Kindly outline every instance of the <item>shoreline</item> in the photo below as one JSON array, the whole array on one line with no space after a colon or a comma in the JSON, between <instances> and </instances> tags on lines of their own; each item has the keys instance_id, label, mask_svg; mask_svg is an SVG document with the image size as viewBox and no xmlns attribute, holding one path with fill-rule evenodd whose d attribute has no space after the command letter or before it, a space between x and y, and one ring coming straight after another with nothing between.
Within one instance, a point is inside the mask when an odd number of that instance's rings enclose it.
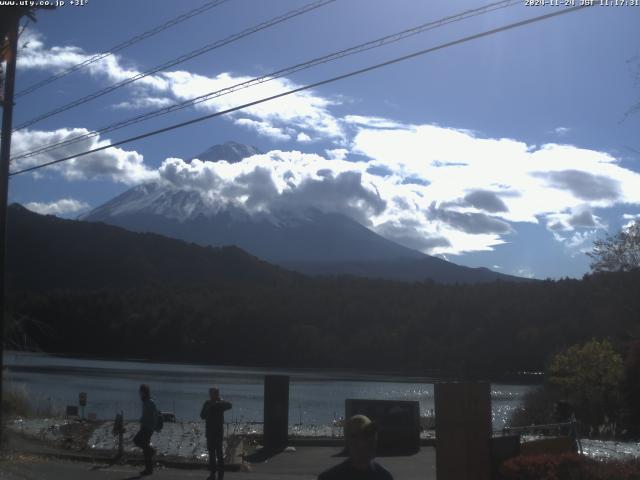
<instances>
[{"instance_id":1,"label":"shoreline","mask_svg":"<svg viewBox=\"0 0 640 480\"><path fill-rule=\"evenodd\" d=\"M307 378L313 379L324 378L330 378L337 381L370 380L381 382L433 383L440 381L487 381L491 383L511 383L519 385L534 385L543 382L542 372L496 372L485 375L465 375L437 370L423 372L394 370L382 371L362 370L354 368L320 367L293 367L289 366L210 364L166 359L107 357L69 353L30 351L6 350L4 354L5 358L10 355L38 357L48 356L60 359L131 363L144 365L154 363L160 366L175 367L190 367L209 370L224 369L231 372L237 370L239 375L245 375L247 369L252 370L257 374L284 374L296 379ZM27 369L27 365L12 365L8 362L3 361L4 368ZM157 369L139 369L139 371L151 373L158 372ZM55 366L41 366L41 368L55 369ZM73 367L80 370L71 371L82 371L82 367ZM95 370L90 367L85 367L89 370ZM201 375L208 375L205 371Z\"/></svg>"}]
</instances>

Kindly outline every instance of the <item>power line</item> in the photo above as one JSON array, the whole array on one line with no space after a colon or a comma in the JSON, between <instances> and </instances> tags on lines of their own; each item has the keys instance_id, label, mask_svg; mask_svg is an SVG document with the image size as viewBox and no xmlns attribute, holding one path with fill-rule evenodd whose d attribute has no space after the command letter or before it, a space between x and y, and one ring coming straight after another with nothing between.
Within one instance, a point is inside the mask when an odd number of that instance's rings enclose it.
<instances>
[{"instance_id":1,"label":"power line","mask_svg":"<svg viewBox=\"0 0 640 480\"><path fill-rule=\"evenodd\" d=\"M115 46L110 49L95 55L54 75L40 81L16 93L15 97L20 97L31 93L55 81L98 61L114 54L132 45L174 26L193 17L203 13L230 0L217 0L208 2L198 8L191 10L168 21L147 31L133 37Z\"/></svg>"},{"instance_id":2,"label":"power line","mask_svg":"<svg viewBox=\"0 0 640 480\"><path fill-rule=\"evenodd\" d=\"M273 100L365 73L423 55L505 31L510 30L589 7L596 4L586 4L568 8L517 22L445 43L370 66L294 89L237 106L149 132L107 145L35 166L10 173L10 176L18 175L94 153L107 149L167 132L209 119L227 114L269 101Z\"/></svg>"},{"instance_id":3,"label":"power line","mask_svg":"<svg viewBox=\"0 0 640 480\"><path fill-rule=\"evenodd\" d=\"M244 89L325 63L386 45L429 30L499 9L519 4L519 0L503 0L475 9L470 10L438 20L407 29L403 31L320 57L255 78L219 90L213 91L179 103L121 121L85 134L79 135L63 141L43 146L34 150L16 155L12 160L16 160L37 155L90 138L166 114Z\"/></svg>"},{"instance_id":4,"label":"power line","mask_svg":"<svg viewBox=\"0 0 640 480\"><path fill-rule=\"evenodd\" d=\"M100 97L117 89L153 74L189 60L203 54L275 25L323 6L336 1L337 0L317 0L302 7L288 12L240 32L229 36L224 39L214 42L169 61L161 65L111 85L103 89L88 95L38 116L17 126L14 131L21 130L45 119L63 112Z\"/></svg>"},{"instance_id":5,"label":"power line","mask_svg":"<svg viewBox=\"0 0 640 480\"><path fill-rule=\"evenodd\" d=\"M113 131L208 101L215 98L257 85L319 65L396 42L417 34L500 9L519 4L521 0L502 0L475 9L469 10L433 21L342 50L301 63L221 89L206 93L197 97L133 117L65 140L40 147L14 156L11 160L17 160L30 157L44 153Z\"/></svg>"}]
</instances>

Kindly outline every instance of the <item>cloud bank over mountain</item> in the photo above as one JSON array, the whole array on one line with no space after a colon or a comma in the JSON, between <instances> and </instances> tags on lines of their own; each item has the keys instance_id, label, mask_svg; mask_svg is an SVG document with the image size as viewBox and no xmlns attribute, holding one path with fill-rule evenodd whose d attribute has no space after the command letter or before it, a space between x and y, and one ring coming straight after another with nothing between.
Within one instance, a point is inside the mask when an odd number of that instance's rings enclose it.
<instances>
[{"instance_id":1,"label":"cloud bank over mountain","mask_svg":"<svg viewBox=\"0 0 640 480\"><path fill-rule=\"evenodd\" d=\"M64 216L72 214L77 214L81 212L86 211L90 208L89 204L72 198L64 198L57 201L47 203L45 202L30 202L25 204L24 207L34 212L42 214L61 216Z\"/></svg>"}]
</instances>

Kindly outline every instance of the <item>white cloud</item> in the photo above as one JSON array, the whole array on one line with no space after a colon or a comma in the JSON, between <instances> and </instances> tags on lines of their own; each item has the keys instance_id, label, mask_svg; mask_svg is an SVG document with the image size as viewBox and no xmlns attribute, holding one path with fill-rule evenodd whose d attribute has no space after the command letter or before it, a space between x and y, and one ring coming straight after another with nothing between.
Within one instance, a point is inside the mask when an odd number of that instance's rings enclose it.
<instances>
[{"instance_id":1,"label":"white cloud","mask_svg":"<svg viewBox=\"0 0 640 480\"><path fill-rule=\"evenodd\" d=\"M589 231L578 232L574 232L572 236L565 241L567 248L576 250L574 254L580 253L584 253L591 250L593 241L596 237L599 231L595 230L587 230Z\"/></svg>"},{"instance_id":2,"label":"white cloud","mask_svg":"<svg viewBox=\"0 0 640 480\"><path fill-rule=\"evenodd\" d=\"M287 140L296 136L298 131L305 130L299 137L301 142L309 141L311 136L344 141L345 135L341 123L328 109L338 101L326 99L311 91L303 91L246 108L228 116L240 120L239 124L254 129L258 133L276 140ZM175 102L190 99L252 80L253 77L221 73L211 77L180 70L160 72L142 78L131 84L135 88L136 96L131 101L118 103L113 108L131 108L162 107ZM89 59L94 55L76 46L60 46L46 47L43 38L39 33L30 30L25 33L30 45L19 57L19 68L27 70L34 69L58 72ZM244 89L240 89L198 104L196 108L208 111L221 111L295 89L301 86L285 78L278 78ZM112 55L89 65L86 70L93 76L105 77L112 83L120 82L143 73L135 68L124 66L122 58L117 55Z\"/></svg>"},{"instance_id":3,"label":"white cloud","mask_svg":"<svg viewBox=\"0 0 640 480\"><path fill-rule=\"evenodd\" d=\"M310 136L303 132L299 132L297 136L297 141L301 143L305 143L313 141L312 140Z\"/></svg>"},{"instance_id":4,"label":"white cloud","mask_svg":"<svg viewBox=\"0 0 640 480\"><path fill-rule=\"evenodd\" d=\"M35 176L41 176L53 171L59 173L68 180L82 180L102 178L108 178L115 182L127 184L136 184L156 179L158 174L147 168L143 161L143 156L135 151L127 151L116 147L112 147L98 152L66 161L35 171ZM88 130L83 128L69 129L62 128L54 131L20 130L13 133L12 144L16 156L23 152L31 151L39 147L64 141L77 136L87 134ZM75 154L103 146L110 143L96 136L53 151L22 159L12 160L12 172L39 165Z\"/></svg>"},{"instance_id":5,"label":"white cloud","mask_svg":"<svg viewBox=\"0 0 640 480\"><path fill-rule=\"evenodd\" d=\"M174 103L171 99L167 98L159 97L141 96L143 97L136 97L128 101L121 102L113 105L112 108L119 110L131 110L147 108L159 108L166 107Z\"/></svg>"},{"instance_id":6,"label":"white cloud","mask_svg":"<svg viewBox=\"0 0 640 480\"><path fill-rule=\"evenodd\" d=\"M492 213L505 212L509 210L503 200L494 192L483 190L473 190L464 197L462 204L467 204L484 211Z\"/></svg>"},{"instance_id":7,"label":"white cloud","mask_svg":"<svg viewBox=\"0 0 640 480\"><path fill-rule=\"evenodd\" d=\"M526 278L534 278L535 275L531 269L527 267L522 267L513 272L514 275Z\"/></svg>"},{"instance_id":8,"label":"white cloud","mask_svg":"<svg viewBox=\"0 0 640 480\"><path fill-rule=\"evenodd\" d=\"M420 222L410 218L404 218L400 217L378 225L373 229L380 235L407 247L422 251L433 251L438 248L445 248L450 246L449 240L441 235L424 231Z\"/></svg>"},{"instance_id":9,"label":"white cloud","mask_svg":"<svg viewBox=\"0 0 640 480\"><path fill-rule=\"evenodd\" d=\"M355 136L352 145L352 151L365 155L371 159L370 163L391 169L399 179L415 177L425 180L430 184L421 190L426 200L423 204L453 202L462 202L472 192L481 190L491 192L508 210L498 213L506 221L537 222L537 215L558 213L587 204L592 208L605 208L620 203L640 203L640 174L618 166L615 159L606 153L565 145L548 144L536 149L516 140L481 138L469 132L429 125L398 129L382 129L361 128Z\"/></svg>"},{"instance_id":10,"label":"white cloud","mask_svg":"<svg viewBox=\"0 0 640 480\"><path fill-rule=\"evenodd\" d=\"M48 214L60 216L86 211L90 208L90 204L71 198L65 198L50 202L29 202L24 205L26 208L34 212L42 214Z\"/></svg>"},{"instance_id":11,"label":"white cloud","mask_svg":"<svg viewBox=\"0 0 640 480\"><path fill-rule=\"evenodd\" d=\"M291 135L287 133L281 128L274 127L267 122L254 120L247 118L239 118L234 121L235 125L240 125L255 130L259 134L269 137L273 140L278 141L287 141L291 139Z\"/></svg>"},{"instance_id":12,"label":"white cloud","mask_svg":"<svg viewBox=\"0 0 640 480\"><path fill-rule=\"evenodd\" d=\"M337 149L333 149L325 150L326 156L330 159L345 160L349 152L350 151L344 148L339 148Z\"/></svg>"},{"instance_id":13,"label":"white cloud","mask_svg":"<svg viewBox=\"0 0 640 480\"><path fill-rule=\"evenodd\" d=\"M624 229L628 229L630 227L635 223L640 220L640 214L623 214L623 219L627 221L623 226Z\"/></svg>"},{"instance_id":14,"label":"white cloud","mask_svg":"<svg viewBox=\"0 0 640 480\"><path fill-rule=\"evenodd\" d=\"M288 128L310 132L323 138L343 139L345 134L339 122L328 109L337 102L322 97L311 91L307 90L246 108L241 111L242 117L249 117L275 128ZM190 99L210 92L232 87L237 84L251 80L249 76L235 76L229 73L222 73L212 77L208 77L184 71L175 71L161 74L169 83L172 93L180 100ZM300 86L285 78L278 78L249 88L237 90L232 93L214 98L199 104L197 108L209 111L221 111L298 88Z\"/></svg>"},{"instance_id":15,"label":"white cloud","mask_svg":"<svg viewBox=\"0 0 640 480\"><path fill-rule=\"evenodd\" d=\"M448 209L441 207L437 207L434 202L429 207L426 213L427 217L431 219L443 222L457 230L472 234L504 234L513 232L510 226L507 222L494 216L488 215L482 212L463 212L453 209Z\"/></svg>"},{"instance_id":16,"label":"white cloud","mask_svg":"<svg viewBox=\"0 0 640 480\"><path fill-rule=\"evenodd\" d=\"M570 132L572 129L568 127L564 127L561 126L557 127L552 131L557 135L560 136L563 136Z\"/></svg>"},{"instance_id":17,"label":"white cloud","mask_svg":"<svg viewBox=\"0 0 640 480\"><path fill-rule=\"evenodd\" d=\"M603 219L593 213L595 208L605 208L621 203L640 203L640 175L619 166L614 158L605 153L564 145L549 144L536 149L516 140L481 138L469 131L428 125L412 125L398 129L359 127L351 146L351 152L367 156L369 161L349 162L347 149L327 150L327 157L292 152L274 151L233 164L225 162L187 162L177 159L167 159L159 174L176 187L199 189L209 198L241 206L252 212L278 209L314 207L346 214L388 238L407 246L435 254L458 254L464 252L490 250L505 242L513 231L512 222L539 223L542 219L553 234L568 247L577 248L588 239L589 232L606 227ZM395 125L377 118L370 122L358 117L360 124ZM382 169L390 173L382 175L372 173L371 167Z\"/></svg>"},{"instance_id":18,"label":"white cloud","mask_svg":"<svg viewBox=\"0 0 640 480\"><path fill-rule=\"evenodd\" d=\"M411 127L398 122L380 117L353 115L348 115L343 118L344 123L360 126L382 129L410 129Z\"/></svg>"},{"instance_id":19,"label":"white cloud","mask_svg":"<svg viewBox=\"0 0 640 480\"><path fill-rule=\"evenodd\" d=\"M606 229L606 225L602 218L593 214L587 205L582 205L567 212L555 213L551 213L545 216L546 224L548 229L558 234L561 232L572 232L578 229L594 229L592 228Z\"/></svg>"},{"instance_id":20,"label":"white cloud","mask_svg":"<svg viewBox=\"0 0 640 480\"><path fill-rule=\"evenodd\" d=\"M47 47L41 34L31 29L27 29L23 34L21 44L28 43L27 48L23 48L17 58L19 70L42 70L57 73L75 65L87 61L97 54L86 52L81 48L76 46L57 46ZM89 64L86 68L91 75L101 77L106 77L109 81L114 83L122 81L137 75L142 72L133 68L124 67L119 55L112 55ZM159 91L168 91L169 81L157 75L151 75L134 82L138 86L144 86Z\"/></svg>"},{"instance_id":21,"label":"white cloud","mask_svg":"<svg viewBox=\"0 0 640 480\"><path fill-rule=\"evenodd\" d=\"M251 213L284 209L301 211L308 208L316 208L326 212L341 212L363 223L368 223L368 218L384 211L385 203L374 186L368 182L368 175L347 162L325 159L317 155L298 152L285 152L276 150L263 155L255 155L238 163L229 163L225 161L214 162L195 160L188 162L174 158L165 160L159 170L160 178L176 188L200 191L203 197L218 205L227 204L243 207Z\"/></svg>"}]
</instances>

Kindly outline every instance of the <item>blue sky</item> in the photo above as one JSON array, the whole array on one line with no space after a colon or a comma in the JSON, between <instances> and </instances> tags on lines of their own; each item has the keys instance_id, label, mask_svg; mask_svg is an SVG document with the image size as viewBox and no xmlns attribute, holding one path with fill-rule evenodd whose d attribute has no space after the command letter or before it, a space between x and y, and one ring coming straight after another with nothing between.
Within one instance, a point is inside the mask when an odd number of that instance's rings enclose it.
<instances>
[{"instance_id":1,"label":"blue sky","mask_svg":"<svg viewBox=\"0 0 640 480\"><path fill-rule=\"evenodd\" d=\"M258 211L281 207L287 193L314 182L319 185L309 202L325 210L346 213L387 238L464 265L489 267L504 272L540 278L579 277L588 270L587 252L595 239L616 231L640 214L640 113L629 113L640 101L640 46L637 41L640 24L640 6L604 7L597 6L428 54L402 63L181 129L11 179L9 200L26 204L34 210L73 217L140 183L156 180ZM14 133L13 154L81 134L108 124L364 42L489 3L475 1L340 0L200 56ZM213 42L310 3L296 0L231 0L16 101L14 125ZM90 0L83 8L69 5L38 13L38 23L28 25L20 42L17 91L200 5L203 1L171 2L167 0ZM425 32L397 43L317 67L44 155L14 161L13 169L26 167L346 72L526 18L556 11L562 7L530 7L517 1L512 6ZM236 165L189 160L212 145L229 140L254 145L265 153Z\"/></svg>"}]
</instances>

